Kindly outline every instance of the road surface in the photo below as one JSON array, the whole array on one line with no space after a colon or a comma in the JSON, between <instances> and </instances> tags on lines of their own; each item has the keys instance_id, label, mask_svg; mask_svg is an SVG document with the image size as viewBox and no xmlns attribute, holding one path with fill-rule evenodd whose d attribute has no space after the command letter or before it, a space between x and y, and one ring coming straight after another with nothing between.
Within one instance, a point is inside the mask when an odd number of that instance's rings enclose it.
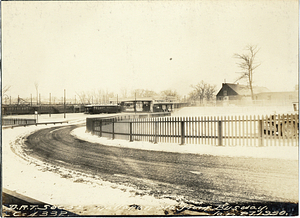
<instances>
[{"instance_id":1,"label":"road surface","mask_svg":"<svg viewBox=\"0 0 300 218\"><path fill-rule=\"evenodd\" d=\"M38 131L29 136L25 142L26 148L26 154L47 162L100 176L104 180L134 187L141 193L162 197L170 196L174 198L183 198L191 201L212 203L225 202L231 203L244 202L271 202L294 203L298 202L298 162L293 160L266 159L233 157L225 157L206 155L184 154L115 147L92 143L75 138L70 132L79 126L71 125L70 126L47 128Z\"/></svg>"}]
</instances>

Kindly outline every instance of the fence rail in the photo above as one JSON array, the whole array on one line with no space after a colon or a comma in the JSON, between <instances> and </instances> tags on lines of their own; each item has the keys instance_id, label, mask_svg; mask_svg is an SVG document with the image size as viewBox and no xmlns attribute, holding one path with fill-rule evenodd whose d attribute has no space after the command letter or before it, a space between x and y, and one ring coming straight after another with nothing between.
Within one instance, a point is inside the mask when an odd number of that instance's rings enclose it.
<instances>
[{"instance_id":1,"label":"fence rail","mask_svg":"<svg viewBox=\"0 0 300 218\"><path fill-rule=\"evenodd\" d=\"M2 126L6 126L19 125L29 125L36 124L36 119L28 119L12 118L3 118L2 121Z\"/></svg>"},{"instance_id":2,"label":"fence rail","mask_svg":"<svg viewBox=\"0 0 300 218\"><path fill-rule=\"evenodd\" d=\"M297 114L285 115L257 116L244 116L210 117L206 116L202 117L161 117L157 118L151 117L141 119L137 118L112 117L108 118L87 118L87 131L91 132L102 137L107 137L113 139L125 139L131 141L148 141L156 143L160 142L165 143L194 144L225 145L234 146L238 145L251 146L281 146L285 145L298 146L299 119Z\"/></svg>"},{"instance_id":3,"label":"fence rail","mask_svg":"<svg viewBox=\"0 0 300 218\"><path fill-rule=\"evenodd\" d=\"M34 119L16 119L4 118L6 119L2 119L2 128L6 129L9 128L19 127L23 126L36 125L36 126L38 125L59 124L68 123L68 121L62 121L44 122L36 122L36 120Z\"/></svg>"}]
</instances>

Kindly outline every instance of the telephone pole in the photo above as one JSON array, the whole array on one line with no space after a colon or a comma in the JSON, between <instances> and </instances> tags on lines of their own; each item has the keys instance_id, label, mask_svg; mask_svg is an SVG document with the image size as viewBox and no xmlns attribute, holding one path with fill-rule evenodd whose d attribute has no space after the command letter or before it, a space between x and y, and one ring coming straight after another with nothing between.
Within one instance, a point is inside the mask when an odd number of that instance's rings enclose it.
<instances>
[{"instance_id":1,"label":"telephone pole","mask_svg":"<svg viewBox=\"0 0 300 218\"><path fill-rule=\"evenodd\" d=\"M49 93L49 117L51 117L51 93Z\"/></svg>"},{"instance_id":2,"label":"telephone pole","mask_svg":"<svg viewBox=\"0 0 300 218\"><path fill-rule=\"evenodd\" d=\"M64 88L64 118L66 118L66 91Z\"/></svg>"}]
</instances>

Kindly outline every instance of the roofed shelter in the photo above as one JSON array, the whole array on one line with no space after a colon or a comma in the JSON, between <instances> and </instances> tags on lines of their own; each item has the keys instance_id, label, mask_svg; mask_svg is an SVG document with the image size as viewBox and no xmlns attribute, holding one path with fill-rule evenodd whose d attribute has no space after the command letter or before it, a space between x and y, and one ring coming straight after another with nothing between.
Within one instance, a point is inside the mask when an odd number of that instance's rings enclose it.
<instances>
[{"instance_id":1,"label":"roofed shelter","mask_svg":"<svg viewBox=\"0 0 300 218\"><path fill-rule=\"evenodd\" d=\"M148 97L140 97L138 98L132 98L124 99L120 101L120 105L123 109L123 111L144 112L153 112L153 99Z\"/></svg>"}]
</instances>

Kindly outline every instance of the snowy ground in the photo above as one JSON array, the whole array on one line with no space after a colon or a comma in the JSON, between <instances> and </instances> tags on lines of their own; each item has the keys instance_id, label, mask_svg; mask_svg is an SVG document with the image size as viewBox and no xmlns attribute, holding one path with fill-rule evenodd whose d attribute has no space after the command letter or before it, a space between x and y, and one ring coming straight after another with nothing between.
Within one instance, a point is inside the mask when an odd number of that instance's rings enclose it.
<instances>
[{"instance_id":1,"label":"snowy ground","mask_svg":"<svg viewBox=\"0 0 300 218\"><path fill-rule=\"evenodd\" d=\"M98 114L92 115L80 113L67 113L66 116L66 118L64 118L64 114L51 114L51 116L48 115L50 114L39 114L37 118L37 115L31 114L33 115L10 115L2 117L4 118L16 118L33 119L37 119L37 120L37 123L49 122L54 121L60 122L61 121L67 121L70 123L78 122L83 121L88 117L110 116L114 116L116 114L107 115L109 114Z\"/></svg>"},{"instance_id":2,"label":"snowy ground","mask_svg":"<svg viewBox=\"0 0 300 218\"><path fill-rule=\"evenodd\" d=\"M147 150L163 151L167 152L186 153L198 154L213 155L221 156L240 157L267 158L273 158L294 160L298 160L298 147L288 146L287 147L281 146L258 147L236 146L217 146L200 144L194 145L188 144L184 145L180 145L175 143L159 143L155 144L150 142L146 142L138 141L131 142L124 140L115 139L113 140L102 137L102 138L85 132L85 127L81 127L72 131L72 135L76 137L86 141L98 143L110 146L126 147L131 148Z\"/></svg>"},{"instance_id":3,"label":"snowy ground","mask_svg":"<svg viewBox=\"0 0 300 218\"><path fill-rule=\"evenodd\" d=\"M39 126L19 127L12 129L6 129L2 130L3 177L3 188L5 188L18 193L38 200L49 204L62 206L67 210L82 215L113 215L117 214L122 215L131 214L135 215L148 214L164 215L164 209L178 203L176 201L168 199L158 199L151 196L142 196L136 195L136 191L129 187L117 185L103 181L99 177L92 175L88 175L59 167L50 165L24 155L22 151L22 146L24 137L32 132L40 129L53 127L52 124L47 126ZM141 206L142 210L136 210L128 205L137 205ZM78 122L83 119L74 119L73 123Z\"/></svg>"},{"instance_id":4,"label":"snowy ground","mask_svg":"<svg viewBox=\"0 0 300 218\"><path fill-rule=\"evenodd\" d=\"M2 129L3 187L16 192L47 203L55 205L62 205L68 210L75 213L83 215L112 215L116 214L123 215L129 214L134 215L148 214L149 215L164 215L164 208L179 204L175 200L165 199L158 199L151 196L142 196L136 195L136 191L129 187L119 186L102 180L96 176L81 173L43 163L25 155L22 151L22 144L25 136L39 129L52 127L54 125L40 126L19 127L12 129ZM141 149L186 153L191 153L212 155L239 156L261 158L272 158L298 160L298 147L244 147L240 146L232 147L221 147L205 145L183 145L162 143L156 144L145 142L130 142L123 140L111 140L97 137L85 132L85 126L74 130L72 134L79 138L89 141L103 144L111 146L120 146ZM256 114L274 114L274 111L266 108L254 111L253 109L237 108L184 108L172 114L175 116L194 116L209 115L218 116L231 115L232 111L237 115ZM57 115L39 115L39 122L68 120L70 124L84 122L87 116L93 116L98 117L102 115L68 114L65 120L62 113ZM141 206L142 210L138 210L128 207L133 204ZM21 118L33 118L34 114L25 116L13 116ZM279 112L284 113L292 112L287 108Z\"/></svg>"},{"instance_id":5,"label":"snowy ground","mask_svg":"<svg viewBox=\"0 0 300 218\"><path fill-rule=\"evenodd\" d=\"M179 116L177 117L184 116L237 116L243 116L256 115L257 116L277 114L294 114L296 113L293 109L292 105L280 106L261 106L257 107L251 106L246 106L242 107L231 105L232 106L222 107L186 107L179 110L176 110L173 114L172 112L172 116Z\"/></svg>"}]
</instances>

